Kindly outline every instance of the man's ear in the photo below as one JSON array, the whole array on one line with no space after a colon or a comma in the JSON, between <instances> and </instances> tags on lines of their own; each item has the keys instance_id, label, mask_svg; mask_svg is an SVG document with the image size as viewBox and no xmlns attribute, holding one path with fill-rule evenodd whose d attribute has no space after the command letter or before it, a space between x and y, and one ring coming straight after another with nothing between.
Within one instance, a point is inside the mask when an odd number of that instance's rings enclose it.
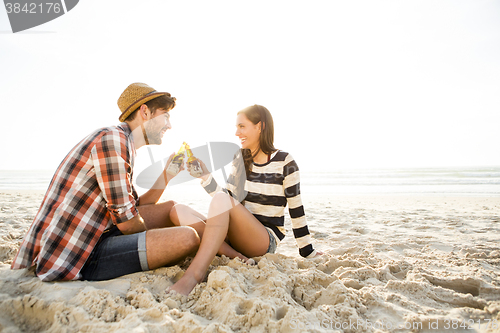
<instances>
[{"instance_id":1,"label":"man's ear","mask_svg":"<svg viewBox=\"0 0 500 333\"><path fill-rule=\"evenodd\" d=\"M144 104L143 103L139 109L139 113L143 120L147 120L147 116L149 111L149 108Z\"/></svg>"}]
</instances>

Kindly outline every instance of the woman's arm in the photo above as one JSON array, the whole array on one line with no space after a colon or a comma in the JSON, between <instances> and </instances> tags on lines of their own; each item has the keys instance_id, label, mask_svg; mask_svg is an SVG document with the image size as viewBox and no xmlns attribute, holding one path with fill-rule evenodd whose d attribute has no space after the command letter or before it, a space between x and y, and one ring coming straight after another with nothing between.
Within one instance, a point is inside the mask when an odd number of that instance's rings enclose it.
<instances>
[{"instance_id":1,"label":"woman's arm","mask_svg":"<svg viewBox=\"0 0 500 333\"><path fill-rule=\"evenodd\" d=\"M213 196L218 192L223 191L223 189L218 185L216 181L208 170L204 162L199 159L197 160L200 164L202 170L202 174L199 178L201 179L201 184L205 191L212 196Z\"/></svg>"},{"instance_id":2,"label":"woman's arm","mask_svg":"<svg viewBox=\"0 0 500 333\"><path fill-rule=\"evenodd\" d=\"M246 193L244 191L244 182L246 181L246 177L242 178L242 184L236 185L236 179L240 179L236 175L238 171L236 167L233 166L231 173L226 181L227 181L226 188L221 187L210 173L208 169L204 163L200 160L198 160L202 169L202 176L198 177L201 179L201 184L205 191L212 196L219 192L224 192L241 202L245 197Z\"/></svg>"},{"instance_id":3,"label":"woman's arm","mask_svg":"<svg viewBox=\"0 0 500 333\"><path fill-rule=\"evenodd\" d=\"M302 257L314 257L317 252L313 247L310 233L308 227L304 209L301 198L300 189L300 175L298 166L292 157L288 155L285 160L285 164L283 170L284 179L283 184L285 196L287 200L289 212L291 219L293 233L299 248L299 252Z\"/></svg>"}]
</instances>

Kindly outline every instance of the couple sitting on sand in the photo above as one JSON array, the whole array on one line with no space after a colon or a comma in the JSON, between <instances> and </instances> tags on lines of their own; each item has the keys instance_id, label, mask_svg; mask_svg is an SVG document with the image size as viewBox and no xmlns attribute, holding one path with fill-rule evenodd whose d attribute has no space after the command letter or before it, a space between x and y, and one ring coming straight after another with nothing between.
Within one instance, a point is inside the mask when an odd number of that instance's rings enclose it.
<instances>
[{"instance_id":1,"label":"couple sitting on sand","mask_svg":"<svg viewBox=\"0 0 500 333\"><path fill-rule=\"evenodd\" d=\"M158 92L146 84L134 83L127 87L118 100L121 113L119 125L96 130L76 145L63 160L52 179L47 192L12 264L12 270L36 266L36 274L42 281L71 280L105 280L140 271L145 271L173 264L188 255L197 253L181 279L170 288L186 296L203 279L212 260L218 254L252 263L249 258L275 252L277 245L285 237L284 210L288 203L293 231L301 256L309 258L321 254L313 248L301 200L298 166L288 153L273 148L274 128L271 115L265 107L256 104L237 113L237 134L241 141L242 166L229 177L228 189L220 189L202 161L202 185L213 197L206 217L187 206L170 201L157 203L168 183L175 176L165 171L172 160L172 153L166 167L151 189L139 197L132 182L134 161L137 149L145 145L161 144L163 134L170 128L169 113L175 106L177 100L167 92ZM239 201L237 193L246 193Z\"/></svg>"}]
</instances>

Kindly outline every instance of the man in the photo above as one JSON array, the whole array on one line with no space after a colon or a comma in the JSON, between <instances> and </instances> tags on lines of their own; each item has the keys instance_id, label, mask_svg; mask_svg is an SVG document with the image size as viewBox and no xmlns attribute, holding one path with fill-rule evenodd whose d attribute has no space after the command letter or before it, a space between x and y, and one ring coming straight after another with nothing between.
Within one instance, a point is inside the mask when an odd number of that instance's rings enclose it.
<instances>
[{"instance_id":1,"label":"man","mask_svg":"<svg viewBox=\"0 0 500 333\"><path fill-rule=\"evenodd\" d=\"M71 150L57 169L37 214L11 266L12 270L36 266L36 275L43 281L70 280L104 280L135 272L158 268L173 263L198 249L200 238L192 227L172 227L176 218L176 225L180 225L173 201L157 203L172 176L164 171L151 189L139 198L132 182L134 159L138 148L151 144L161 144L163 134L170 128L169 111L175 107L176 99L166 92L159 92L144 83L133 83L124 90L117 102L121 112L119 125L96 130L84 139ZM184 206L182 210L184 218L200 222L204 217Z\"/></svg>"}]
</instances>

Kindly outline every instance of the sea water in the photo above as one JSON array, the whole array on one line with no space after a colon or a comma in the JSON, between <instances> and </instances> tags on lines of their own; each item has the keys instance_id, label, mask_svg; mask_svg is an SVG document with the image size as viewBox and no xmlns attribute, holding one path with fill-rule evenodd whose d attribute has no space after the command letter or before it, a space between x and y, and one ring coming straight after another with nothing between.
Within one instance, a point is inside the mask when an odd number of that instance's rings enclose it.
<instances>
[{"instance_id":1,"label":"sea water","mask_svg":"<svg viewBox=\"0 0 500 333\"><path fill-rule=\"evenodd\" d=\"M308 170L301 170L301 190L304 195L375 195L379 194L396 195L448 195L471 196L500 196L500 167L464 167L462 168L414 168L392 169L338 170L326 172L315 172ZM27 190L46 191L55 170L0 170L0 190ZM168 191L187 193L201 191L199 180L194 179L184 183L171 186ZM148 190L136 184L139 194Z\"/></svg>"},{"instance_id":2,"label":"sea water","mask_svg":"<svg viewBox=\"0 0 500 333\"><path fill-rule=\"evenodd\" d=\"M500 196L500 167L471 167L467 168L420 168L386 169L346 170L342 170L327 172L305 172L300 175L303 193L320 194L343 195L385 194L426 195L449 195L472 196Z\"/></svg>"}]
</instances>

